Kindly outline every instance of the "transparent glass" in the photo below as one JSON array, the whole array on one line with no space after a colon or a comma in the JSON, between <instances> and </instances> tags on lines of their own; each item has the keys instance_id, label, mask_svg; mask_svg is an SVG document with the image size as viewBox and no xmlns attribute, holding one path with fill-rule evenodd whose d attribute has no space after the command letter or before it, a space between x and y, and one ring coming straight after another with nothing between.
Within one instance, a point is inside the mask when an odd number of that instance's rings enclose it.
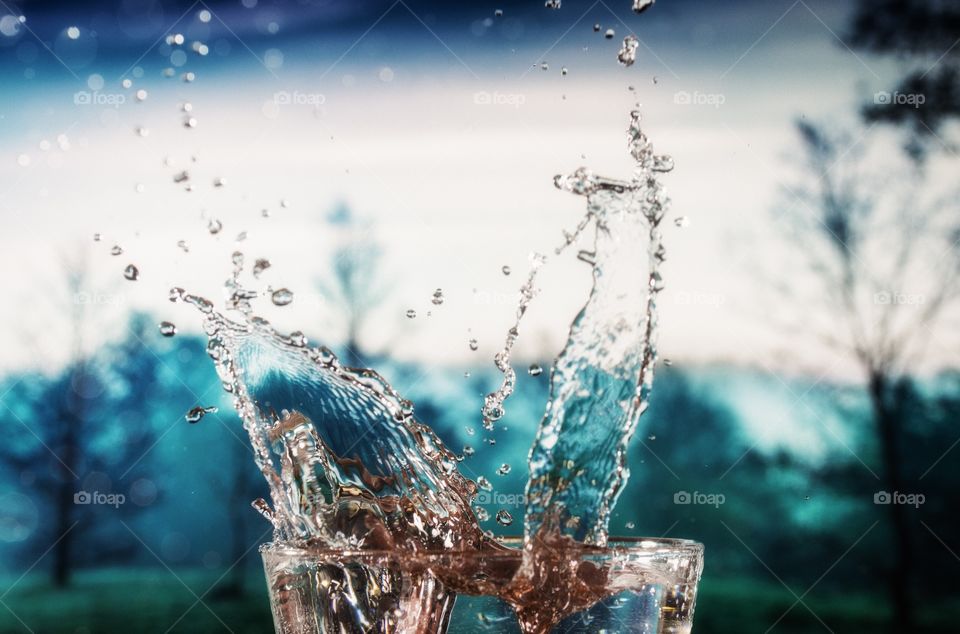
<instances>
[{"instance_id":1,"label":"transparent glass","mask_svg":"<svg viewBox=\"0 0 960 634\"><path fill-rule=\"evenodd\" d=\"M703 565L703 545L686 539L612 539L606 548L580 546L552 551L535 565L524 564L520 540L502 540L504 550L423 552L414 554L396 551L351 551L296 548L272 543L261 548L277 634L299 634L359 632L434 633L508 632L530 634L594 632L660 634L687 634L691 632L697 588Z\"/></svg>"}]
</instances>

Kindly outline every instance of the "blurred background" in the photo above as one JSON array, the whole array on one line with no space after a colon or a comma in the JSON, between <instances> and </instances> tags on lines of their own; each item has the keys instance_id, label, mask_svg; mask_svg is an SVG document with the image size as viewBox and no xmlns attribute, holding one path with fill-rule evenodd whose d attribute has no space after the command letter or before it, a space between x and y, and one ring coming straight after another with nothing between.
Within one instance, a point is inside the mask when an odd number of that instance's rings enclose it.
<instances>
[{"instance_id":1,"label":"blurred background","mask_svg":"<svg viewBox=\"0 0 960 634\"><path fill-rule=\"evenodd\" d=\"M549 252L581 218L584 200L554 189L552 177L583 165L613 179L630 176L625 134L630 109L641 103L647 136L677 164L665 179L672 196L660 321L660 367L653 399L630 450L631 478L613 516L614 534L694 538L706 544L707 560L697 612L697 632L944 632L959 621L960 528L956 520L960 443L958 115L960 111L960 3L947 0L661 0L638 16L628 0L566 0L555 10L536 0L456 3L427 0L162 0L0 1L0 251L5 307L0 316L0 632L271 632L257 545L269 539L268 525L248 504L266 493L242 428L208 358L197 312L166 299L175 285L221 302L233 250L270 262L260 278L294 300L257 308L282 331L298 330L388 377L455 452L472 445L462 471L494 481L489 508L521 516L526 454L546 401L550 365L590 287L588 268L571 256L549 262L515 355L520 381L493 446L478 433L482 400L501 380L492 362L511 323L531 252ZM636 64L618 65L616 51L629 33L640 38ZM218 408L191 425L184 414L196 407Z\"/></svg>"}]
</instances>

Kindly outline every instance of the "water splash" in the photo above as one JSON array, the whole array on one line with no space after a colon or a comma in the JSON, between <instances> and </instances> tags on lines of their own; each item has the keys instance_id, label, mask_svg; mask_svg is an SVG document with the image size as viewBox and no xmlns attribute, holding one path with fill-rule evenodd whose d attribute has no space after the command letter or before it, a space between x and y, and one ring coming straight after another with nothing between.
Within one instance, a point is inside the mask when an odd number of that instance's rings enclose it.
<instances>
[{"instance_id":1,"label":"water splash","mask_svg":"<svg viewBox=\"0 0 960 634\"><path fill-rule=\"evenodd\" d=\"M525 536L529 543L539 535L558 533L582 542L605 545L610 513L629 473L625 462L627 445L648 402L656 359L656 300L662 286L659 270L665 255L659 227L670 202L656 174L673 168L670 158L656 155L641 128L639 110L633 111L628 132L628 148L637 165L629 181L598 177L584 167L556 180L556 187L587 198L587 222L594 227L594 246L589 260L594 282L589 299L571 326L568 342L551 370L550 399L529 456L530 475L526 492ZM646 270L644 285L636 285L637 271Z\"/></svg>"}]
</instances>

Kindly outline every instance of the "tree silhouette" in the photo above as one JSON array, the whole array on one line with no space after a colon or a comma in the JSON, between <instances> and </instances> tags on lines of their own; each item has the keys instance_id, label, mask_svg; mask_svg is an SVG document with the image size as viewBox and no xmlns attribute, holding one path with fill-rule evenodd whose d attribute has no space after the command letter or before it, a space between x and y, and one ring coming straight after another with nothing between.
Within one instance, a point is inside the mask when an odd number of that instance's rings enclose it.
<instances>
[{"instance_id":1,"label":"tree silhouette","mask_svg":"<svg viewBox=\"0 0 960 634\"><path fill-rule=\"evenodd\" d=\"M877 54L894 57L909 66L893 93L879 94L862 110L866 120L907 125L910 129L906 150L916 159L921 160L927 153L930 139L938 139L944 123L960 114L960 4L939 0L861 0L851 23L851 42L854 47ZM916 96L922 96L924 103L917 105Z\"/></svg>"},{"instance_id":2,"label":"tree silhouette","mask_svg":"<svg viewBox=\"0 0 960 634\"><path fill-rule=\"evenodd\" d=\"M150 391L157 387L161 361L154 354L145 354L143 342L152 326L147 318L137 314L130 320L127 337L116 345L88 353L84 342L90 319L87 269L80 259L67 266L67 279L70 358L63 369L51 376L33 375L15 384L6 394L0 420L8 431L8 440L0 448L0 463L16 473L30 475L31 488L51 535L51 579L58 588L70 584L72 570L84 558L102 563L112 557L126 556L130 552L125 543L103 533L104 522L95 521L99 513L113 512L124 518L140 510L139 506L125 503L102 509L95 494L106 495L121 493L121 479L136 480L141 458L153 444L154 428L150 423Z\"/></svg>"},{"instance_id":3,"label":"tree silhouette","mask_svg":"<svg viewBox=\"0 0 960 634\"><path fill-rule=\"evenodd\" d=\"M325 297L331 301L344 322L344 336L347 366L357 367L364 366L361 338L363 329L370 312L382 303L386 295L386 288L381 278L380 270L382 251L376 241L372 239L370 223L356 217L348 206L341 202L327 215L327 222L338 232L338 242L331 255L330 262L332 280L318 282L318 286Z\"/></svg>"},{"instance_id":4,"label":"tree silhouette","mask_svg":"<svg viewBox=\"0 0 960 634\"><path fill-rule=\"evenodd\" d=\"M863 374L871 406L874 431L879 448L884 488L890 491L905 491L903 444L905 418L898 407L898 384L918 368L939 321L948 315L955 316L960 288L960 256L954 246L960 234L955 193L938 199L929 192L931 182L920 169L903 171L900 179L876 179L865 166L865 152L852 135L828 130L803 120L797 124L805 159L802 181L794 193L795 202L783 212L791 240L808 267L809 276L795 275L784 290L787 305L795 307L801 326L813 331L818 341L854 360ZM888 508L893 537L894 566L891 572L890 593L899 632L911 631L913 621L908 591L911 574L910 531L904 506L892 503Z\"/></svg>"}]
</instances>

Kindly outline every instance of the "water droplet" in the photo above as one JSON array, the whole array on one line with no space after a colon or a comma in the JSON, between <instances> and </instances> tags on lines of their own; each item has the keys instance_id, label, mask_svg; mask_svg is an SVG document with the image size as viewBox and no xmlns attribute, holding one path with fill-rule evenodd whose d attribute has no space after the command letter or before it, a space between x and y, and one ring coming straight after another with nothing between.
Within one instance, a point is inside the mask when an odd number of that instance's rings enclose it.
<instances>
[{"instance_id":1,"label":"water droplet","mask_svg":"<svg viewBox=\"0 0 960 634\"><path fill-rule=\"evenodd\" d=\"M490 519L489 513L484 507L478 506L474 509L478 521L484 522Z\"/></svg>"},{"instance_id":2,"label":"water droplet","mask_svg":"<svg viewBox=\"0 0 960 634\"><path fill-rule=\"evenodd\" d=\"M562 67L561 70L561 74L562 76L566 76L568 74L568 70L567 67Z\"/></svg>"},{"instance_id":3,"label":"water droplet","mask_svg":"<svg viewBox=\"0 0 960 634\"><path fill-rule=\"evenodd\" d=\"M631 521L626 523L625 526L627 529L632 530L635 528L635 523Z\"/></svg>"},{"instance_id":4,"label":"water droplet","mask_svg":"<svg viewBox=\"0 0 960 634\"><path fill-rule=\"evenodd\" d=\"M270 216L270 211L267 209L262 209L261 212L261 216L264 218L269 218Z\"/></svg>"},{"instance_id":5,"label":"water droplet","mask_svg":"<svg viewBox=\"0 0 960 634\"><path fill-rule=\"evenodd\" d=\"M651 7L655 4L655 0L633 0L633 5L632 9L634 13L639 14L645 11Z\"/></svg>"},{"instance_id":6,"label":"water droplet","mask_svg":"<svg viewBox=\"0 0 960 634\"><path fill-rule=\"evenodd\" d=\"M664 365L669 367L673 365L673 364L672 360L668 358L664 358L663 361Z\"/></svg>"},{"instance_id":7,"label":"water droplet","mask_svg":"<svg viewBox=\"0 0 960 634\"><path fill-rule=\"evenodd\" d=\"M189 251L189 247L186 241L181 239L182 240L178 240L177 245L183 252L188 253Z\"/></svg>"},{"instance_id":8,"label":"water droplet","mask_svg":"<svg viewBox=\"0 0 960 634\"><path fill-rule=\"evenodd\" d=\"M537 364L531 364L528 369L528 375L536 377L542 375L543 370L541 366Z\"/></svg>"},{"instance_id":9,"label":"water droplet","mask_svg":"<svg viewBox=\"0 0 960 634\"><path fill-rule=\"evenodd\" d=\"M182 288L178 287L174 287L170 289L168 294L168 298L170 302L175 303L183 301L186 291Z\"/></svg>"},{"instance_id":10,"label":"water droplet","mask_svg":"<svg viewBox=\"0 0 960 634\"><path fill-rule=\"evenodd\" d=\"M149 134L149 129L143 126L137 126L134 131L138 136L143 137L147 137Z\"/></svg>"},{"instance_id":11,"label":"water droplet","mask_svg":"<svg viewBox=\"0 0 960 634\"><path fill-rule=\"evenodd\" d=\"M293 292L286 288L282 288L273 292L271 296L272 303L278 306L285 306L290 304L294 298Z\"/></svg>"},{"instance_id":12,"label":"water droplet","mask_svg":"<svg viewBox=\"0 0 960 634\"><path fill-rule=\"evenodd\" d=\"M497 470L497 475L505 475L509 474L511 470L511 466L507 463L503 463Z\"/></svg>"},{"instance_id":13,"label":"water droplet","mask_svg":"<svg viewBox=\"0 0 960 634\"><path fill-rule=\"evenodd\" d=\"M192 117L186 117L183 122L184 127L189 128L194 128L197 126L197 122L196 118Z\"/></svg>"},{"instance_id":14,"label":"water droplet","mask_svg":"<svg viewBox=\"0 0 960 634\"><path fill-rule=\"evenodd\" d=\"M121 84L124 89L128 89L132 87L132 80L128 78L126 78L122 80Z\"/></svg>"},{"instance_id":15,"label":"water droplet","mask_svg":"<svg viewBox=\"0 0 960 634\"><path fill-rule=\"evenodd\" d=\"M608 28L604 34L605 39L613 39L615 35L615 30L611 28Z\"/></svg>"},{"instance_id":16,"label":"water droplet","mask_svg":"<svg viewBox=\"0 0 960 634\"><path fill-rule=\"evenodd\" d=\"M110 251L111 255L116 256L120 256L123 252L123 251L122 247L118 245L114 245L111 249Z\"/></svg>"},{"instance_id":17,"label":"water droplet","mask_svg":"<svg viewBox=\"0 0 960 634\"><path fill-rule=\"evenodd\" d=\"M187 83L193 82L195 79L195 73L191 72L187 72L182 75L182 80Z\"/></svg>"},{"instance_id":18,"label":"water droplet","mask_svg":"<svg viewBox=\"0 0 960 634\"><path fill-rule=\"evenodd\" d=\"M271 267L271 263L269 260L260 258L256 260L253 267L252 272L255 278L259 278L262 273L267 269Z\"/></svg>"},{"instance_id":19,"label":"water droplet","mask_svg":"<svg viewBox=\"0 0 960 634\"><path fill-rule=\"evenodd\" d=\"M184 170L184 171L179 172L173 176L173 181L178 184L185 182L189 180L190 176L188 171ZM167 163L168 165L171 163Z\"/></svg>"},{"instance_id":20,"label":"water droplet","mask_svg":"<svg viewBox=\"0 0 960 634\"><path fill-rule=\"evenodd\" d=\"M138 280L139 276L139 271L137 267L133 264L129 264L124 270L123 274L126 279L130 281L134 281Z\"/></svg>"},{"instance_id":21,"label":"water droplet","mask_svg":"<svg viewBox=\"0 0 960 634\"><path fill-rule=\"evenodd\" d=\"M102 237L100 233L95 233L94 232L93 237L94 242L100 242Z\"/></svg>"},{"instance_id":22,"label":"water droplet","mask_svg":"<svg viewBox=\"0 0 960 634\"><path fill-rule=\"evenodd\" d=\"M135 97L138 102L141 102L147 99L148 95L147 91L144 89L140 89L135 92Z\"/></svg>"},{"instance_id":23,"label":"water droplet","mask_svg":"<svg viewBox=\"0 0 960 634\"><path fill-rule=\"evenodd\" d=\"M503 15L503 10L501 9L496 9L494 12L494 16L497 17L502 17Z\"/></svg>"},{"instance_id":24,"label":"water droplet","mask_svg":"<svg viewBox=\"0 0 960 634\"><path fill-rule=\"evenodd\" d=\"M479 488L484 491L488 492L493 490L493 486L487 478L481 475L476 479L476 483Z\"/></svg>"},{"instance_id":25,"label":"water droplet","mask_svg":"<svg viewBox=\"0 0 960 634\"><path fill-rule=\"evenodd\" d=\"M223 226L222 222L217 219L211 219L208 223L207 227L210 234L214 235L218 234L222 230Z\"/></svg>"},{"instance_id":26,"label":"water droplet","mask_svg":"<svg viewBox=\"0 0 960 634\"><path fill-rule=\"evenodd\" d=\"M214 187L219 188L223 187L226 183L226 179L222 177L218 177L214 178L213 183Z\"/></svg>"},{"instance_id":27,"label":"water droplet","mask_svg":"<svg viewBox=\"0 0 960 634\"><path fill-rule=\"evenodd\" d=\"M501 270L504 276L508 276L512 273L510 266L506 265L504 265Z\"/></svg>"},{"instance_id":28,"label":"water droplet","mask_svg":"<svg viewBox=\"0 0 960 634\"><path fill-rule=\"evenodd\" d=\"M479 348L477 339L470 339L468 343L469 347L471 351L475 351Z\"/></svg>"},{"instance_id":29,"label":"water droplet","mask_svg":"<svg viewBox=\"0 0 960 634\"><path fill-rule=\"evenodd\" d=\"M542 62L541 65L541 70L545 71L549 70L549 66L547 62Z\"/></svg>"},{"instance_id":30,"label":"water droplet","mask_svg":"<svg viewBox=\"0 0 960 634\"><path fill-rule=\"evenodd\" d=\"M599 32L601 29L602 28L600 24L599 23L595 23L593 26L593 31L595 32Z\"/></svg>"},{"instance_id":31,"label":"water droplet","mask_svg":"<svg viewBox=\"0 0 960 634\"><path fill-rule=\"evenodd\" d=\"M502 509L497 512L496 517L496 521L503 526L510 526L513 522L513 517L506 509Z\"/></svg>"},{"instance_id":32,"label":"water droplet","mask_svg":"<svg viewBox=\"0 0 960 634\"><path fill-rule=\"evenodd\" d=\"M75 26L69 26L66 31L67 37L72 40L77 40L80 36L80 29Z\"/></svg>"},{"instance_id":33,"label":"water droplet","mask_svg":"<svg viewBox=\"0 0 960 634\"><path fill-rule=\"evenodd\" d=\"M438 288L434 292L431 302L435 305L442 305L445 299L443 295L442 289Z\"/></svg>"},{"instance_id":34,"label":"water droplet","mask_svg":"<svg viewBox=\"0 0 960 634\"><path fill-rule=\"evenodd\" d=\"M686 216L679 216L674 221L675 226L682 228L688 227L690 224L690 219Z\"/></svg>"},{"instance_id":35,"label":"water droplet","mask_svg":"<svg viewBox=\"0 0 960 634\"><path fill-rule=\"evenodd\" d=\"M218 407L212 406L204 407L198 406L193 408L185 415L185 419L192 424L198 423L206 414L218 412Z\"/></svg>"},{"instance_id":36,"label":"water droplet","mask_svg":"<svg viewBox=\"0 0 960 634\"><path fill-rule=\"evenodd\" d=\"M651 434L646 438L650 441L655 441L656 439L656 435Z\"/></svg>"},{"instance_id":37,"label":"water droplet","mask_svg":"<svg viewBox=\"0 0 960 634\"><path fill-rule=\"evenodd\" d=\"M617 59L620 64L626 67L633 65L636 59L636 55L639 45L639 40L632 34L624 37Z\"/></svg>"},{"instance_id":38,"label":"water droplet","mask_svg":"<svg viewBox=\"0 0 960 634\"><path fill-rule=\"evenodd\" d=\"M549 9L561 9L561 0L545 0L545 7Z\"/></svg>"},{"instance_id":39,"label":"water droplet","mask_svg":"<svg viewBox=\"0 0 960 634\"><path fill-rule=\"evenodd\" d=\"M164 321L159 324L159 330L161 334L165 337L171 337L175 335L177 331L176 325L168 321Z\"/></svg>"},{"instance_id":40,"label":"water droplet","mask_svg":"<svg viewBox=\"0 0 960 634\"><path fill-rule=\"evenodd\" d=\"M416 318L417 314L415 310L413 309L409 309L405 313L407 318L412 319Z\"/></svg>"}]
</instances>

